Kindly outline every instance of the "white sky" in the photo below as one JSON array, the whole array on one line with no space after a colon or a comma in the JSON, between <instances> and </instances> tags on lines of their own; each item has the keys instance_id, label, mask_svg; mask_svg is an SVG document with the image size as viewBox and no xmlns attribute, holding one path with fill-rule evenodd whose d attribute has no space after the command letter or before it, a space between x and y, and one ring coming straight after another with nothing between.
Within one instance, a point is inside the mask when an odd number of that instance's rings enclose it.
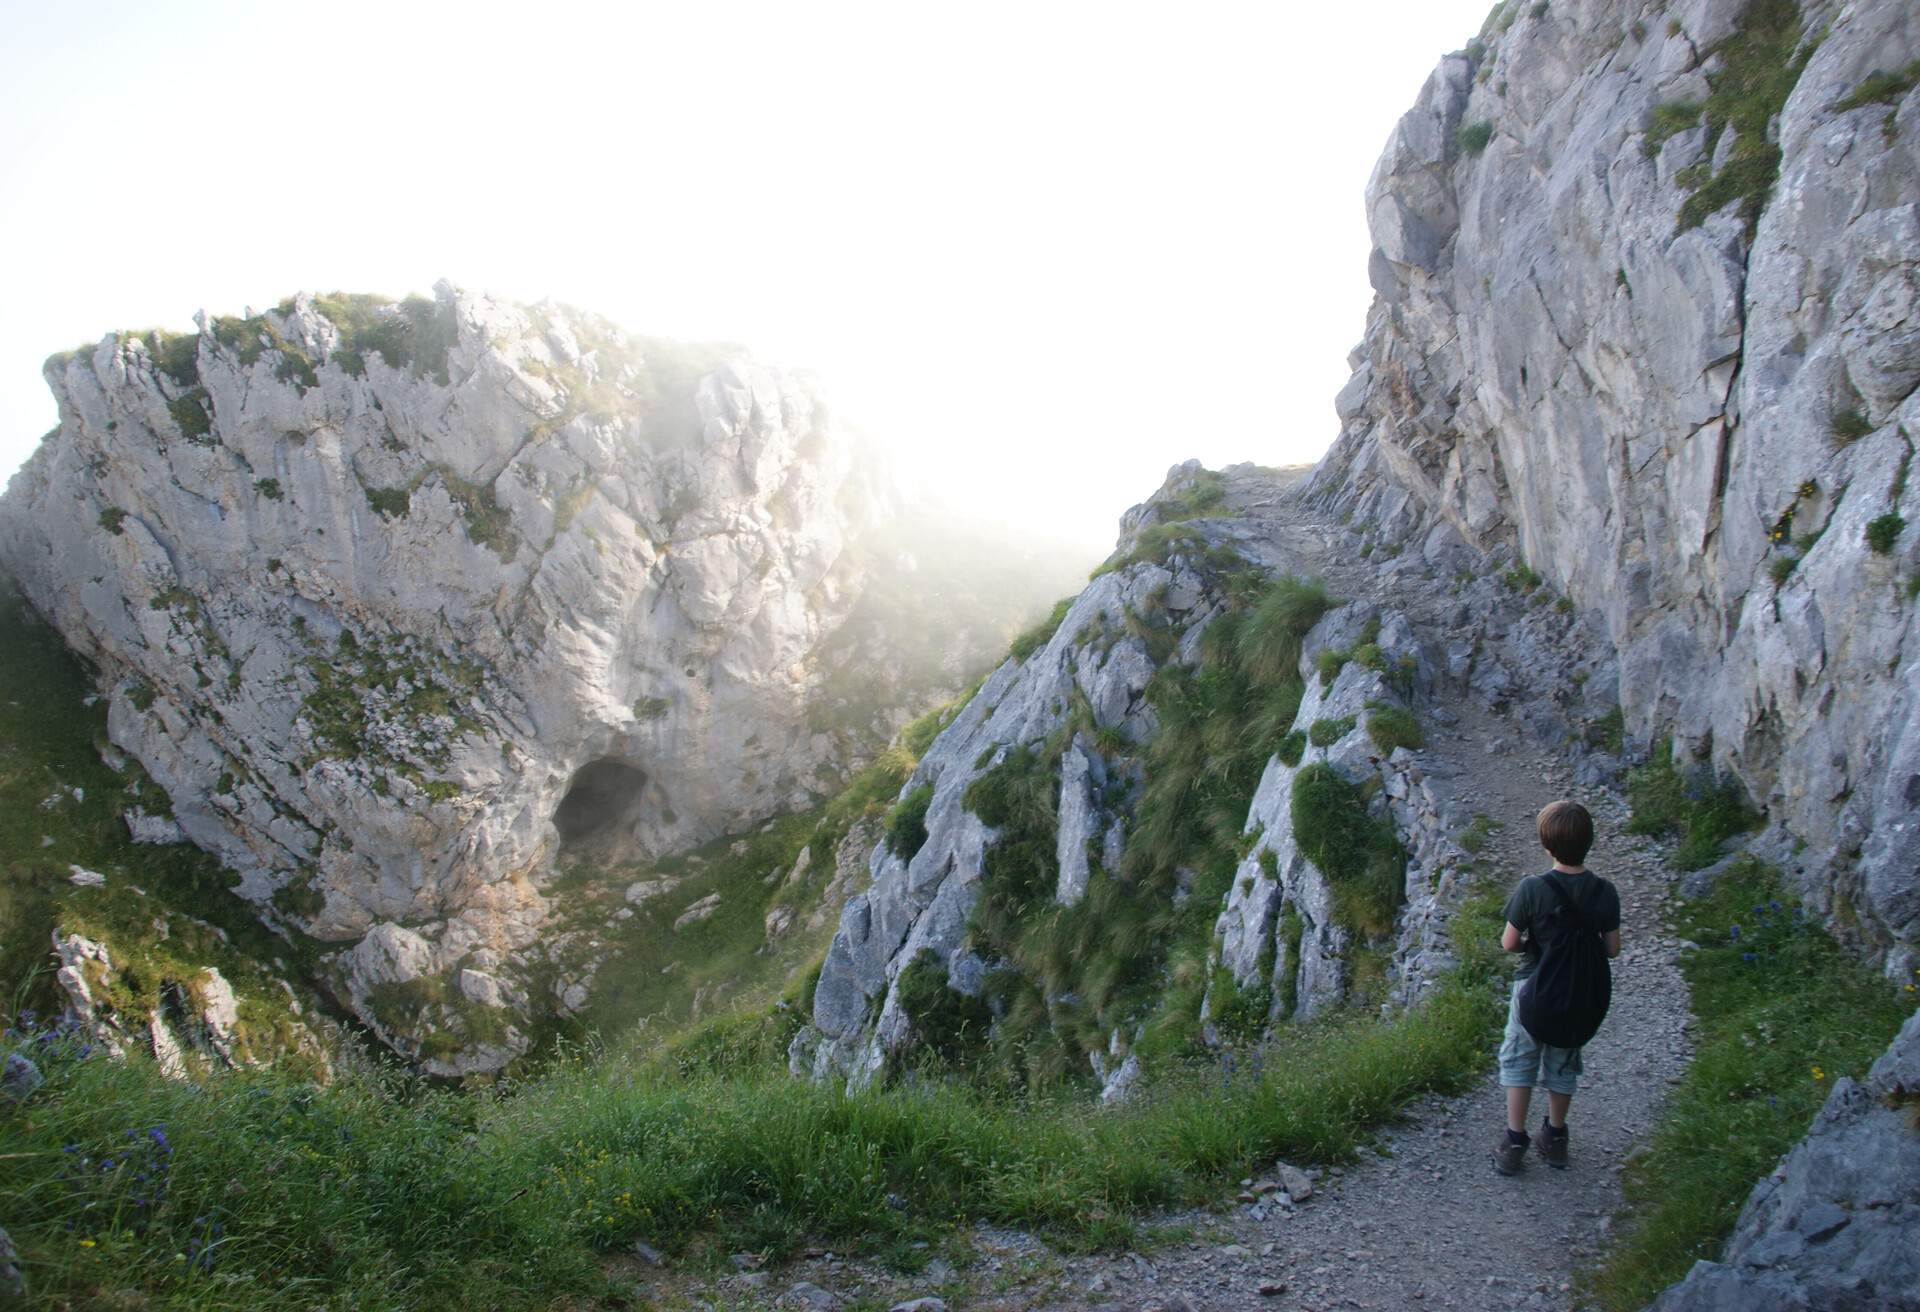
<instances>
[{"instance_id":1,"label":"white sky","mask_svg":"<svg viewBox=\"0 0 1920 1312\"><path fill-rule=\"evenodd\" d=\"M1316 459L1337 431L1332 405L1369 304L1362 188L1388 133L1440 55L1475 34L1489 0L1379 0L1365 4L729 4L308 4L0 1L0 478L15 469L57 417L38 369L45 356L121 327L191 328L192 313L268 306L297 289L425 292L437 278L526 300L552 294L647 334L740 341L764 359L818 372L840 413L889 445L907 473L964 504L1105 550L1118 516L1181 459L1285 463Z\"/></svg>"}]
</instances>

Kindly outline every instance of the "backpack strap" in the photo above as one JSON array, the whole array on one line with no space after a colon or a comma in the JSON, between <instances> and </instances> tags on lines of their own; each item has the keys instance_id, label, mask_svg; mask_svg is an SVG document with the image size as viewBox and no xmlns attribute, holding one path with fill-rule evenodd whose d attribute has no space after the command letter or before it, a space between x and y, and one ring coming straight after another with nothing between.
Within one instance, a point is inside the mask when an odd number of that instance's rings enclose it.
<instances>
[{"instance_id":1,"label":"backpack strap","mask_svg":"<svg viewBox=\"0 0 1920 1312\"><path fill-rule=\"evenodd\" d=\"M1590 929L1591 918L1584 907L1579 904L1556 871L1550 871L1542 876L1558 902L1557 911L1568 914L1573 928L1583 930Z\"/></svg>"}]
</instances>

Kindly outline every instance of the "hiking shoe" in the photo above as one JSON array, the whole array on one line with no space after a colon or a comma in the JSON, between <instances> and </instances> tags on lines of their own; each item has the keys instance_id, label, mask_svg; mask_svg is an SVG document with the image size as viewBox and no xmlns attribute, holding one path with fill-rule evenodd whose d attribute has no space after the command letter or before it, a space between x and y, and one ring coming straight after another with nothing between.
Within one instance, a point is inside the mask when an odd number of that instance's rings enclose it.
<instances>
[{"instance_id":1,"label":"hiking shoe","mask_svg":"<svg viewBox=\"0 0 1920 1312\"><path fill-rule=\"evenodd\" d=\"M1550 1131L1550 1122L1544 1120L1541 1127L1533 1138L1533 1144L1548 1165L1557 1169L1566 1169L1568 1162L1568 1147L1569 1135L1564 1131L1556 1135Z\"/></svg>"},{"instance_id":2,"label":"hiking shoe","mask_svg":"<svg viewBox=\"0 0 1920 1312\"><path fill-rule=\"evenodd\" d=\"M1497 1172L1503 1175L1510 1176L1517 1174L1525 1164L1526 1143L1513 1143L1507 1134L1503 1133L1499 1142L1493 1152L1493 1165Z\"/></svg>"}]
</instances>

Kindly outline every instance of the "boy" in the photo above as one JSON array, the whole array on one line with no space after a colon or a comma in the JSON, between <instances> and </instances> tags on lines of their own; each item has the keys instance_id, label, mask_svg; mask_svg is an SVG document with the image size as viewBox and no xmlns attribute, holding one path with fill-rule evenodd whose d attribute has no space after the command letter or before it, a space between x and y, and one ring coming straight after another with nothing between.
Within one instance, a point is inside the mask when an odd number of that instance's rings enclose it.
<instances>
[{"instance_id":1,"label":"boy","mask_svg":"<svg viewBox=\"0 0 1920 1312\"><path fill-rule=\"evenodd\" d=\"M1539 930L1558 912L1560 902L1546 876L1523 877L1506 902L1501 947L1507 952L1525 952L1513 986L1508 1021L1499 1054L1500 1083L1506 1088L1508 1127L1493 1155L1494 1168L1504 1175L1513 1175L1523 1166L1529 1139L1525 1128L1533 1087L1537 1084L1547 1089L1549 1112L1539 1132L1531 1141L1550 1167L1565 1169L1568 1158L1567 1114L1582 1068L1581 1048L1558 1048L1537 1042L1520 1023L1519 998L1522 983L1536 971L1540 958ZM1590 813L1574 802L1561 800L1544 807L1537 816L1537 833L1575 907L1600 932L1607 957L1620 953L1620 900L1612 883L1587 871L1583 863L1594 837Z\"/></svg>"}]
</instances>

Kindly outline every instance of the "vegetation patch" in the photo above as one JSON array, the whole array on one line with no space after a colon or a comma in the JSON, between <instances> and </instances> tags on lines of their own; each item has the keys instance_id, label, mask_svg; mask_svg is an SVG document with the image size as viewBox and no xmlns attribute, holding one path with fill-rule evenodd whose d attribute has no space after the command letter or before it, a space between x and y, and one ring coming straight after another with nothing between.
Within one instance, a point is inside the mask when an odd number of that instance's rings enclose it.
<instances>
[{"instance_id":1,"label":"vegetation patch","mask_svg":"<svg viewBox=\"0 0 1920 1312\"><path fill-rule=\"evenodd\" d=\"M394 488L366 488L365 493L368 504L380 517L392 519L403 518L409 513L412 491L411 487L403 486Z\"/></svg>"},{"instance_id":2,"label":"vegetation patch","mask_svg":"<svg viewBox=\"0 0 1920 1312\"><path fill-rule=\"evenodd\" d=\"M1874 431L1874 424L1858 407L1836 412L1830 421L1830 431L1835 440L1843 444L1852 442Z\"/></svg>"},{"instance_id":3,"label":"vegetation patch","mask_svg":"<svg viewBox=\"0 0 1920 1312\"><path fill-rule=\"evenodd\" d=\"M189 441L199 445L211 445L212 418L207 408L207 395L204 389L197 387L168 402L168 411L180 431Z\"/></svg>"},{"instance_id":4,"label":"vegetation patch","mask_svg":"<svg viewBox=\"0 0 1920 1312\"><path fill-rule=\"evenodd\" d=\"M1456 148L1462 154L1468 157L1476 157L1483 153L1493 136L1494 126L1490 121L1483 120L1470 123L1464 123L1456 128L1453 139Z\"/></svg>"},{"instance_id":5,"label":"vegetation patch","mask_svg":"<svg viewBox=\"0 0 1920 1312\"><path fill-rule=\"evenodd\" d=\"M1326 877L1334 895L1335 911L1341 922L1364 938L1377 938L1392 932L1394 916L1404 898L1405 854L1389 823L1371 818L1359 789L1323 762L1304 767L1293 781L1290 803L1295 837L1302 852Z\"/></svg>"},{"instance_id":6,"label":"vegetation patch","mask_svg":"<svg viewBox=\"0 0 1920 1312\"><path fill-rule=\"evenodd\" d=\"M270 500L279 501L283 499L284 493L278 478L269 477L256 480L253 486L256 493Z\"/></svg>"},{"instance_id":7,"label":"vegetation patch","mask_svg":"<svg viewBox=\"0 0 1920 1312\"><path fill-rule=\"evenodd\" d=\"M900 859L910 861L927 842L926 815L934 793L933 785L927 784L912 790L896 804L888 814L885 830L885 842L890 852Z\"/></svg>"},{"instance_id":8,"label":"vegetation patch","mask_svg":"<svg viewBox=\"0 0 1920 1312\"><path fill-rule=\"evenodd\" d=\"M1876 71L1868 76L1833 108L1837 114L1872 104L1895 105L1920 82L1920 60L1916 60L1897 71Z\"/></svg>"},{"instance_id":9,"label":"vegetation patch","mask_svg":"<svg viewBox=\"0 0 1920 1312\"><path fill-rule=\"evenodd\" d=\"M146 333L145 344L156 369L181 388L196 388L199 383L198 352L198 334L173 334L160 329Z\"/></svg>"},{"instance_id":10,"label":"vegetation patch","mask_svg":"<svg viewBox=\"0 0 1920 1312\"><path fill-rule=\"evenodd\" d=\"M98 518L99 526L114 535L121 535L124 531L122 527L127 516L127 512L122 508L115 506L108 506L101 511Z\"/></svg>"},{"instance_id":11,"label":"vegetation patch","mask_svg":"<svg viewBox=\"0 0 1920 1312\"><path fill-rule=\"evenodd\" d=\"M1627 788L1634 813L1626 829L1629 833L1675 836L1680 840L1674 863L1684 870L1700 869L1718 860L1724 841L1759 827L1764 819L1751 809L1737 780L1716 780L1707 769L1684 776L1673 760L1671 740L1660 743L1647 763L1628 774Z\"/></svg>"},{"instance_id":12,"label":"vegetation patch","mask_svg":"<svg viewBox=\"0 0 1920 1312\"><path fill-rule=\"evenodd\" d=\"M1864 540L1872 551L1880 555L1887 555L1891 553L1899 537L1906 527L1906 522L1900 514L1890 512L1877 517L1865 525Z\"/></svg>"},{"instance_id":13,"label":"vegetation patch","mask_svg":"<svg viewBox=\"0 0 1920 1312\"><path fill-rule=\"evenodd\" d=\"M655 696L637 699L631 709L634 718L640 720L656 720L664 717L670 712L672 703L668 698Z\"/></svg>"},{"instance_id":14,"label":"vegetation patch","mask_svg":"<svg viewBox=\"0 0 1920 1312\"><path fill-rule=\"evenodd\" d=\"M948 972L933 952L924 948L902 970L895 984L899 1003L918 1043L940 1061L953 1066L963 1065L975 1057L984 1046L992 1017L985 1000L965 995L951 987Z\"/></svg>"},{"instance_id":15,"label":"vegetation patch","mask_svg":"<svg viewBox=\"0 0 1920 1312\"><path fill-rule=\"evenodd\" d=\"M1306 736L1302 731L1292 730L1287 733L1276 746L1274 754L1289 768L1297 767L1302 757L1306 743Z\"/></svg>"},{"instance_id":16,"label":"vegetation patch","mask_svg":"<svg viewBox=\"0 0 1920 1312\"><path fill-rule=\"evenodd\" d=\"M1803 1134L1840 1076L1860 1076L1892 1038L1911 1006L1911 997L1849 957L1782 889L1776 873L1744 857L1698 901L1679 905L1674 933L1694 945L1680 957L1697 1021L1695 1053L1645 1151L1630 1161L1625 1175L1628 1214L1603 1262L1583 1280L1589 1297L1615 1312L1642 1307L1699 1260L1715 1260L1749 1193Z\"/></svg>"},{"instance_id":17,"label":"vegetation patch","mask_svg":"<svg viewBox=\"0 0 1920 1312\"><path fill-rule=\"evenodd\" d=\"M1352 731L1358 721L1356 716L1317 719L1308 727L1307 740L1311 745L1324 748L1332 746Z\"/></svg>"},{"instance_id":18,"label":"vegetation patch","mask_svg":"<svg viewBox=\"0 0 1920 1312\"><path fill-rule=\"evenodd\" d=\"M1649 158L1656 156L1669 138L1698 126L1704 112L1704 106L1698 101L1676 101L1656 104L1650 112L1642 145L1642 154Z\"/></svg>"},{"instance_id":19,"label":"vegetation patch","mask_svg":"<svg viewBox=\"0 0 1920 1312\"><path fill-rule=\"evenodd\" d=\"M1057 631L1071 609L1076 598L1068 597L1057 602L1048 617L1015 638L1009 647L1009 656L1018 661L1024 661L1034 652L1047 644Z\"/></svg>"},{"instance_id":20,"label":"vegetation patch","mask_svg":"<svg viewBox=\"0 0 1920 1312\"><path fill-rule=\"evenodd\" d=\"M395 304L381 296L338 292L313 299L314 309L340 329L340 339L330 357L349 374L363 375L367 355L376 354L391 368L408 370L418 377L430 377L443 386L450 385L449 351L458 336L453 304L415 295Z\"/></svg>"},{"instance_id":21,"label":"vegetation patch","mask_svg":"<svg viewBox=\"0 0 1920 1312\"><path fill-rule=\"evenodd\" d=\"M1696 179L1678 217L1676 231L1685 232L1736 201L1750 240L1770 195L1781 163L1780 147L1769 139L1768 127L1791 93L1818 41L1802 42L1802 15L1796 0L1751 0L1736 31L1704 54L1720 57L1720 70L1708 76L1710 92L1704 108L1708 133L1703 154L1710 160L1724 132L1731 130L1737 135L1727 158L1710 179Z\"/></svg>"},{"instance_id":22,"label":"vegetation patch","mask_svg":"<svg viewBox=\"0 0 1920 1312\"><path fill-rule=\"evenodd\" d=\"M1375 747L1383 753L1390 753L1401 746L1415 751L1424 746L1424 736L1416 719L1410 711L1387 702L1370 700L1366 705L1366 730Z\"/></svg>"}]
</instances>

